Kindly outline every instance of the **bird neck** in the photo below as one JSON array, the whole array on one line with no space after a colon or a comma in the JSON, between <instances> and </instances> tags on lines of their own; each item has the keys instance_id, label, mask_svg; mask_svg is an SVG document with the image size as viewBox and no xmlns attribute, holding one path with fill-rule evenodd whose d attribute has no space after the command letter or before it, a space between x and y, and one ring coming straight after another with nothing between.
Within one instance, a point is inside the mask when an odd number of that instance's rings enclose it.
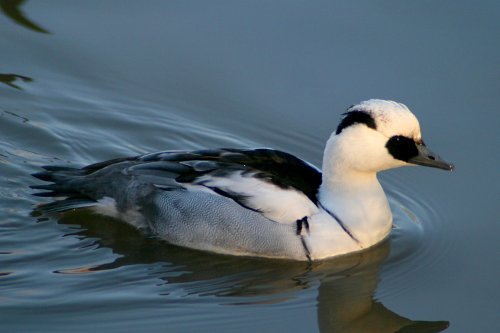
<instances>
[{"instance_id":1,"label":"bird neck","mask_svg":"<svg viewBox=\"0 0 500 333\"><path fill-rule=\"evenodd\" d=\"M359 171L349 167L335 151L331 151L327 145L323 165L322 183L319 189L318 196L319 201L326 211L332 213L335 219L340 221L359 242L364 247L370 246L385 238L390 231L392 224L392 216L386 196L377 178L376 172L367 172Z\"/></svg>"}]
</instances>

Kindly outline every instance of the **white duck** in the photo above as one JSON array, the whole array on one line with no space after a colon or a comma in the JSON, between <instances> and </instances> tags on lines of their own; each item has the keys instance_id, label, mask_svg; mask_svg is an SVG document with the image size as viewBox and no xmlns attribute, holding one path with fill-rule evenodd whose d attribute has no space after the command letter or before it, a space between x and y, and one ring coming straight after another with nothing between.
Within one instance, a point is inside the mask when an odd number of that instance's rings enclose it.
<instances>
[{"instance_id":1,"label":"white duck","mask_svg":"<svg viewBox=\"0 0 500 333\"><path fill-rule=\"evenodd\" d=\"M365 249L378 243L388 236L392 225L392 215L384 192L377 178L377 172L392 168L416 164L450 170L454 167L432 153L422 141L418 120L405 105L391 101L372 99L350 107L327 143L323 159L322 174L318 169L290 154L270 149L226 149L187 151L167 151L107 161L78 168L48 166L33 176L53 184L32 186L33 188L51 191L34 194L41 196L64 197L67 199L41 205L42 209L48 211L63 211L90 206L95 212L117 218L145 230L170 243L191 248L226 254L305 260L323 259Z\"/></svg>"}]
</instances>

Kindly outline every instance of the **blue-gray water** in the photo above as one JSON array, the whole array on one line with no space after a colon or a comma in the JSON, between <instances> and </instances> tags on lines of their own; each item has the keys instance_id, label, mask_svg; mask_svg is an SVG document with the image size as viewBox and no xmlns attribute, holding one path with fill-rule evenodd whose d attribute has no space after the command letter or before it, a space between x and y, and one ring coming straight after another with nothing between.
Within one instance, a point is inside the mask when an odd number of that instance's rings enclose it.
<instances>
[{"instance_id":1,"label":"blue-gray water","mask_svg":"<svg viewBox=\"0 0 500 333\"><path fill-rule=\"evenodd\" d=\"M449 325L445 332L500 332L499 150L500 60L500 3L493 1L153 1L18 1L0 0L0 332L386 332L439 331ZM146 237L128 226L83 212L70 213L62 217L41 218L32 212L38 200L27 187L35 181L29 176L43 164L82 165L110 158L166 149L264 146L287 150L319 166L324 144L344 109L355 102L373 97L403 101L418 115L426 144L456 165L455 173L420 168L397 169L380 175L394 212L396 226L388 242L361 254L314 264L221 256L178 248Z\"/></svg>"}]
</instances>

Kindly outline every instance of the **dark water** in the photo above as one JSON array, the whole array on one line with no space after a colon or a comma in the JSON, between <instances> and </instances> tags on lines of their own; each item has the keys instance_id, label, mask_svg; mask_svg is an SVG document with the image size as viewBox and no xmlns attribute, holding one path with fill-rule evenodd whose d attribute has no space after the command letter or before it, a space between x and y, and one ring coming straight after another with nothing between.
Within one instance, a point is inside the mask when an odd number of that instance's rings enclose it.
<instances>
[{"instance_id":1,"label":"dark water","mask_svg":"<svg viewBox=\"0 0 500 333\"><path fill-rule=\"evenodd\" d=\"M0 1L0 36L0 332L131 332L396 332L437 332L449 325L447 332L500 332L499 158L500 52L500 3L492 1L313 1ZM373 97L398 100L407 104L419 117L426 143L457 166L455 173L419 168L393 170L380 176L393 208L396 226L389 240L368 252L313 264L212 255L175 247L146 237L124 224L80 212L45 219L32 213L37 200L30 195L31 174L44 164L85 164L114 157L167 149L264 146L287 150L319 166L325 141L347 105Z\"/></svg>"}]
</instances>

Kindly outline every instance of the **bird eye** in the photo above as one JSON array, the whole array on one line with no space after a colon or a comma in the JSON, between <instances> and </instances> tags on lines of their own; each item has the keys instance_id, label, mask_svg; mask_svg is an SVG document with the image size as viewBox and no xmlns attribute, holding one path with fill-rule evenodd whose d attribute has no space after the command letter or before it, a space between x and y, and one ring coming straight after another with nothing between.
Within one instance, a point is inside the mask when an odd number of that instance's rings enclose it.
<instances>
[{"instance_id":1,"label":"bird eye","mask_svg":"<svg viewBox=\"0 0 500 333\"><path fill-rule=\"evenodd\" d=\"M401 135L397 135L390 138L387 143L386 147L389 153L396 159L407 161L411 158L418 155L418 150L416 145L419 143L410 138Z\"/></svg>"}]
</instances>

